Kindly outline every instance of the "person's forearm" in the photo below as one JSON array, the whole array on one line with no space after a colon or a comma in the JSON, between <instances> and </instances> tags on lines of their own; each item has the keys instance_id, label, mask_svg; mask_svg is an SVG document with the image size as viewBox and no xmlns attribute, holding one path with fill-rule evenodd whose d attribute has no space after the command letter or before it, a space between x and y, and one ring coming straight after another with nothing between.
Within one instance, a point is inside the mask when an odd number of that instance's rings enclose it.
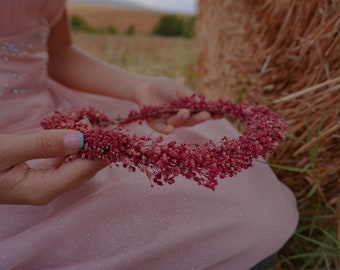
<instances>
[{"instance_id":1,"label":"person's forearm","mask_svg":"<svg viewBox=\"0 0 340 270\"><path fill-rule=\"evenodd\" d=\"M109 64L94 57L73 45L71 45L64 48L50 57L49 66L49 75L57 81L67 86L76 90L92 93L106 95L118 98L134 101L133 94L133 90L136 86L145 81L147 77L124 70Z\"/></svg>"}]
</instances>

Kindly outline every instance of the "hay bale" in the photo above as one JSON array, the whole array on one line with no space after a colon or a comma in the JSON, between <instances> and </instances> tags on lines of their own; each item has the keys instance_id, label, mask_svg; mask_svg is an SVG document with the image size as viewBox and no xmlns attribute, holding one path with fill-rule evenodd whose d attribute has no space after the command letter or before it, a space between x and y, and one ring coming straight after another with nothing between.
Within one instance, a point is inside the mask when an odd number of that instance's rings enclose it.
<instances>
[{"instance_id":1,"label":"hay bale","mask_svg":"<svg viewBox=\"0 0 340 270\"><path fill-rule=\"evenodd\" d=\"M229 97L234 95L236 89L237 89L244 78L242 76L247 72L242 70L243 65L239 62L248 58L244 56L251 52L245 47L244 38L244 26L246 22L245 18L242 14L243 5L241 1L235 1L215 0L213 1L200 1L200 11L196 23L196 33L197 49L195 77L197 77L196 86L198 92L203 93L211 98Z\"/></svg>"},{"instance_id":2,"label":"hay bale","mask_svg":"<svg viewBox=\"0 0 340 270\"><path fill-rule=\"evenodd\" d=\"M288 139L278 147L277 151L270 158L270 162L292 167L307 168L306 172L300 174L279 169L275 171L279 178L294 191L298 199L306 198L299 205L301 214L312 215L316 196L335 208L339 197L340 161L340 16L340 1L320 0L289 0L285 1L275 0L243 0L239 1L225 0L200 0L200 11L198 15L196 32L197 50L196 68L197 90L212 98L230 98L236 100L240 98L252 102L267 105L289 123ZM335 223L335 215L326 206L320 215L331 216Z\"/></svg>"}]
</instances>

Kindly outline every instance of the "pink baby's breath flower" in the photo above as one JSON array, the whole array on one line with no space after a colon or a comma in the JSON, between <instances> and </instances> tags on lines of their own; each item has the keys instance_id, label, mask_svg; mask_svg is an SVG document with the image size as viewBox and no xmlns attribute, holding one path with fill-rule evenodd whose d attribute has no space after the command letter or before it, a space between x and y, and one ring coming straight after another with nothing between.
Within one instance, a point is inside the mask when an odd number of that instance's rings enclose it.
<instances>
[{"instance_id":1,"label":"pink baby's breath flower","mask_svg":"<svg viewBox=\"0 0 340 270\"><path fill-rule=\"evenodd\" d=\"M180 175L210 189L215 190L219 179L234 176L243 170L253 166L253 160L274 150L275 146L284 139L282 132L288 126L265 106L248 105L244 103L240 104L222 100L208 101L202 96L192 96L176 100L165 106L144 106L138 111L131 111L127 118L112 121L103 113L92 107L84 108L77 111L62 113L57 111L52 115L45 117L41 124L44 129L63 129L67 128L81 131L84 135L85 145L79 152L77 157L93 160L98 159L107 164L121 165L133 172L138 168L149 177L151 181L159 185L166 183L173 184L176 177ZM209 140L203 144L178 144L174 141L164 144L162 136L155 138L130 134L122 127L130 123L156 118L161 114L173 115L181 108L188 108L194 113L207 110L213 116L227 116L231 118L236 118L243 122L245 127L242 135L235 139L224 137L217 142ZM87 119L92 123L91 128L86 122L82 119Z\"/></svg>"}]
</instances>

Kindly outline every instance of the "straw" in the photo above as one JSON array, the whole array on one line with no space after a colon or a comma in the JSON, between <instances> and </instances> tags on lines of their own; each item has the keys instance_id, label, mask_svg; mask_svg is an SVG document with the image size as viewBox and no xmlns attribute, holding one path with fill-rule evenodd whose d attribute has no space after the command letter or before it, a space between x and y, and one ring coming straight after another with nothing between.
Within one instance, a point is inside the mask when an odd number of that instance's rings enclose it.
<instances>
[{"instance_id":1,"label":"straw","mask_svg":"<svg viewBox=\"0 0 340 270\"><path fill-rule=\"evenodd\" d=\"M340 144L340 27L340 1L316 0L303 1L299 0L243 0L239 1L221 0L200 0L200 9L196 25L196 35L197 47L196 70L197 90L211 98L227 98L267 105L288 122L287 140L279 145L275 154L266 158L271 163L291 167L307 169L300 173L274 168L278 178L293 190L299 202L300 216L310 216L316 213L315 204L321 198L323 205L317 214L321 216L331 216L333 223L337 220L333 209L339 208ZM338 227L340 236L340 225L338 220Z\"/></svg>"}]
</instances>

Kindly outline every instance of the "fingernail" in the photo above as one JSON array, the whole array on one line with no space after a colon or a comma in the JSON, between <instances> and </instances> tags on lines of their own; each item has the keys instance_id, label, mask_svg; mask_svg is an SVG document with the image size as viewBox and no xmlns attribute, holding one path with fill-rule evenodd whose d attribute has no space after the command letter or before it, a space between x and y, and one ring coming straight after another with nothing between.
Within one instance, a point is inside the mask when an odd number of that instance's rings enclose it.
<instances>
[{"instance_id":1,"label":"fingernail","mask_svg":"<svg viewBox=\"0 0 340 270\"><path fill-rule=\"evenodd\" d=\"M87 124L91 124L89 119L86 117L85 116L84 120Z\"/></svg>"},{"instance_id":2,"label":"fingernail","mask_svg":"<svg viewBox=\"0 0 340 270\"><path fill-rule=\"evenodd\" d=\"M72 150L81 149L84 147L84 137L83 133L79 132L74 132L64 135L63 139L65 147Z\"/></svg>"}]
</instances>

